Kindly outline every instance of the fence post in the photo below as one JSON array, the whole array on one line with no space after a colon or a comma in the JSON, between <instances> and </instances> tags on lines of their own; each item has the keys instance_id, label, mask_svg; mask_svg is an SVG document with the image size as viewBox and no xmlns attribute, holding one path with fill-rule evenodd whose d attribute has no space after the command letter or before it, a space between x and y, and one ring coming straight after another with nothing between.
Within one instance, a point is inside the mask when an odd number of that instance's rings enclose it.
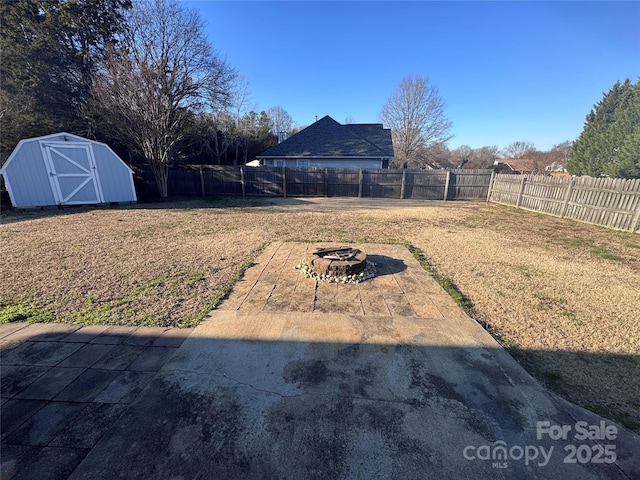
<instances>
[{"instance_id":1,"label":"fence post","mask_svg":"<svg viewBox=\"0 0 640 480\"><path fill-rule=\"evenodd\" d=\"M240 167L241 186L242 188L242 196L245 197L246 193L245 184L244 171L243 167Z\"/></svg>"},{"instance_id":2,"label":"fence post","mask_svg":"<svg viewBox=\"0 0 640 480\"><path fill-rule=\"evenodd\" d=\"M524 192L527 178L524 174L521 181L520 188L516 204L516 208L520 208L520 206L522 202L522 199Z\"/></svg>"},{"instance_id":3,"label":"fence post","mask_svg":"<svg viewBox=\"0 0 640 480\"><path fill-rule=\"evenodd\" d=\"M634 233L640 228L640 201L637 206L637 210L634 216L634 218L631 225L631 232Z\"/></svg>"},{"instance_id":4,"label":"fence post","mask_svg":"<svg viewBox=\"0 0 640 480\"><path fill-rule=\"evenodd\" d=\"M286 174L286 167L283 163L282 171L282 175L283 193L283 197L285 198L287 197L287 193Z\"/></svg>"},{"instance_id":5,"label":"fence post","mask_svg":"<svg viewBox=\"0 0 640 480\"><path fill-rule=\"evenodd\" d=\"M485 201L489 202L491 198L492 191L494 184L496 172L493 170L491 176L489 186L487 194L487 200Z\"/></svg>"},{"instance_id":6,"label":"fence post","mask_svg":"<svg viewBox=\"0 0 640 480\"><path fill-rule=\"evenodd\" d=\"M359 171L359 179L358 194L358 198L360 198L362 197L363 185L363 171L361 168Z\"/></svg>"},{"instance_id":7,"label":"fence post","mask_svg":"<svg viewBox=\"0 0 640 480\"><path fill-rule=\"evenodd\" d=\"M403 169L402 174L402 179L400 195L400 199L404 199L405 193L406 172L406 169Z\"/></svg>"},{"instance_id":8,"label":"fence post","mask_svg":"<svg viewBox=\"0 0 640 480\"><path fill-rule=\"evenodd\" d=\"M324 196L327 197L328 197L328 168L325 168L324 171Z\"/></svg>"},{"instance_id":9,"label":"fence post","mask_svg":"<svg viewBox=\"0 0 640 480\"><path fill-rule=\"evenodd\" d=\"M567 187L567 191L566 191L562 209L560 218L564 218L565 217L568 206L574 186L575 182L575 177L571 177L571 181Z\"/></svg>"},{"instance_id":10,"label":"fence post","mask_svg":"<svg viewBox=\"0 0 640 480\"><path fill-rule=\"evenodd\" d=\"M450 181L451 171L449 170L447 170L446 175L445 187L444 192L444 198L445 202L448 198L448 196Z\"/></svg>"},{"instance_id":11,"label":"fence post","mask_svg":"<svg viewBox=\"0 0 640 480\"><path fill-rule=\"evenodd\" d=\"M200 166L199 171L200 176L200 180L202 196L205 196L205 189L204 172L202 166Z\"/></svg>"}]
</instances>

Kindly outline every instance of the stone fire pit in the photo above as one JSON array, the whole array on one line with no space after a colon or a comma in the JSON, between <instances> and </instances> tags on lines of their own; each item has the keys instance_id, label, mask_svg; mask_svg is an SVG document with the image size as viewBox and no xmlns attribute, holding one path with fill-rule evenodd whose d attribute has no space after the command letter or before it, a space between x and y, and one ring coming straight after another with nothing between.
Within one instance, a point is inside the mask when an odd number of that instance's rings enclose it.
<instances>
[{"instance_id":1,"label":"stone fire pit","mask_svg":"<svg viewBox=\"0 0 640 480\"><path fill-rule=\"evenodd\" d=\"M371 278L375 275L374 266L371 262L367 262L367 258L366 253L357 248L347 247L334 247L332 248L318 248L306 255L302 263L293 268L299 268L305 276L314 278L323 281L346 283L355 283L366 279Z\"/></svg>"}]
</instances>

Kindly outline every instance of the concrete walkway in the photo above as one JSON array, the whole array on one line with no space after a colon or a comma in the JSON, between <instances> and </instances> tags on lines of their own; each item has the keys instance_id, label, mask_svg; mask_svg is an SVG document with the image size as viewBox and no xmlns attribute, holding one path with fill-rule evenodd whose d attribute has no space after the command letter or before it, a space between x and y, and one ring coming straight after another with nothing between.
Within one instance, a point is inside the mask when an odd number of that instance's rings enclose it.
<instances>
[{"instance_id":1,"label":"concrete walkway","mask_svg":"<svg viewBox=\"0 0 640 480\"><path fill-rule=\"evenodd\" d=\"M293 269L311 245L279 242L267 248L220 308L193 331L88 327L81 329L64 325L2 325L2 478L106 478L175 479L260 478L385 479L464 478L621 479L640 478L639 437L544 390L476 322L466 316L402 246L392 245L360 245L377 265L378 277L359 284L318 284Z\"/></svg>"}]
</instances>

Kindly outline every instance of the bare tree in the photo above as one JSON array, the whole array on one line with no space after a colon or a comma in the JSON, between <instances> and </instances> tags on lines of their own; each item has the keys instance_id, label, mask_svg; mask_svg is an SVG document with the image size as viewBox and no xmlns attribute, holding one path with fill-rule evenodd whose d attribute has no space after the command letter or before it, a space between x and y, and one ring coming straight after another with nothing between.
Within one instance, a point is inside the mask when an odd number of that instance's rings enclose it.
<instances>
[{"instance_id":1,"label":"bare tree","mask_svg":"<svg viewBox=\"0 0 640 480\"><path fill-rule=\"evenodd\" d=\"M532 161L532 170L536 173L542 173L558 171L562 171L565 169L568 156L571 149L571 142L566 141L554 146L549 151L534 151L527 154L527 158Z\"/></svg>"},{"instance_id":2,"label":"bare tree","mask_svg":"<svg viewBox=\"0 0 640 480\"><path fill-rule=\"evenodd\" d=\"M445 105L439 94L438 90L430 81L429 77L417 75L404 78L395 91L383 106L380 115L381 120L386 126L391 128L395 152L397 158L396 162L403 166L412 161L421 149L437 143L445 143L453 137L450 132L452 124L445 114Z\"/></svg>"},{"instance_id":3,"label":"bare tree","mask_svg":"<svg viewBox=\"0 0 640 480\"><path fill-rule=\"evenodd\" d=\"M238 166L238 160L240 156L240 145L246 151L249 135L247 122L243 122L243 118L251 109L251 97L250 84L248 78L243 75L238 75L235 80L231 90L230 103L233 113L235 124L233 139L235 150L235 154L233 164Z\"/></svg>"},{"instance_id":4,"label":"bare tree","mask_svg":"<svg viewBox=\"0 0 640 480\"><path fill-rule=\"evenodd\" d=\"M504 158L514 158L512 159L524 158L528 155L533 154L536 150L534 144L529 142L523 141L516 141L504 148L501 152Z\"/></svg>"},{"instance_id":5,"label":"bare tree","mask_svg":"<svg viewBox=\"0 0 640 480\"><path fill-rule=\"evenodd\" d=\"M473 148L465 144L450 151L448 156L448 160L451 166L458 168L473 169L481 169L492 168L494 162L499 156L499 150L497 146L485 146L478 148Z\"/></svg>"},{"instance_id":6,"label":"bare tree","mask_svg":"<svg viewBox=\"0 0 640 480\"><path fill-rule=\"evenodd\" d=\"M228 96L231 82L235 74L225 61L214 53L204 34L202 21L195 12L184 8L175 0L154 0L145 2L135 2L127 17L128 28L119 45L119 50L110 50L94 77L87 112L96 123L107 124L104 132L126 143L145 158L154 174L160 195L166 198L168 170L179 141L186 135L186 127L193 114L209 108Z\"/></svg>"},{"instance_id":7,"label":"bare tree","mask_svg":"<svg viewBox=\"0 0 640 480\"><path fill-rule=\"evenodd\" d=\"M252 99L249 79L244 75L237 75L233 83L230 93L230 106L234 113L236 123L240 123L242 116L252 109L250 104Z\"/></svg>"},{"instance_id":8,"label":"bare tree","mask_svg":"<svg viewBox=\"0 0 640 480\"><path fill-rule=\"evenodd\" d=\"M567 140L563 142L552 147L551 151L557 153L560 158L558 160L562 162L562 166L565 166L568 159L569 154L572 148L572 142Z\"/></svg>"},{"instance_id":9,"label":"bare tree","mask_svg":"<svg viewBox=\"0 0 640 480\"><path fill-rule=\"evenodd\" d=\"M471 159L473 162L473 168L492 168L495 160L499 158L499 147L495 146L484 146L479 148L475 148Z\"/></svg>"},{"instance_id":10,"label":"bare tree","mask_svg":"<svg viewBox=\"0 0 640 480\"><path fill-rule=\"evenodd\" d=\"M451 167L449 160L451 153L445 143L435 143L421 150L420 154L419 161L408 165L410 168L433 169L442 169Z\"/></svg>"},{"instance_id":11,"label":"bare tree","mask_svg":"<svg viewBox=\"0 0 640 480\"><path fill-rule=\"evenodd\" d=\"M267 109L266 114L269 120L270 129L272 134L278 136L279 140L282 133L289 134L293 126L293 118L280 106L275 106Z\"/></svg>"},{"instance_id":12,"label":"bare tree","mask_svg":"<svg viewBox=\"0 0 640 480\"><path fill-rule=\"evenodd\" d=\"M456 167L462 167L473 157L474 149L466 145L462 145L451 151L451 158L453 162Z\"/></svg>"},{"instance_id":13,"label":"bare tree","mask_svg":"<svg viewBox=\"0 0 640 480\"><path fill-rule=\"evenodd\" d=\"M197 126L198 130L194 134L197 139L195 143L200 147L201 152L212 157L218 165L221 165L223 157L226 157L228 149L231 143L232 133L235 127L235 122L228 112L216 109L202 114L197 117Z\"/></svg>"}]
</instances>

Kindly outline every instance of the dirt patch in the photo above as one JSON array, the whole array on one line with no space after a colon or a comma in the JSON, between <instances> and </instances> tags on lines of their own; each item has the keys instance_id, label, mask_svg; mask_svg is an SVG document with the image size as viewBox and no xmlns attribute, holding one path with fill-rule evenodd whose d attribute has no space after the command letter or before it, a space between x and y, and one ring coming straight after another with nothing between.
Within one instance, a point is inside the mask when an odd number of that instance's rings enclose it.
<instances>
[{"instance_id":1,"label":"dirt patch","mask_svg":"<svg viewBox=\"0 0 640 480\"><path fill-rule=\"evenodd\" d=\"M190 326L197 323L265 243L277 240L358 243L407 242L419 248L440 276L450 279L473 304L473 316L491 329L523 364L547 385L572 400L614 417L640 431L640 318L640 236L487 203L394 201L385 199L224 199L184 201L110 209L77 208L54 211L4 213L0 227L0 302L5 306L26 306L58 321L136 325Z\"/></svg>"}]
</instances>

